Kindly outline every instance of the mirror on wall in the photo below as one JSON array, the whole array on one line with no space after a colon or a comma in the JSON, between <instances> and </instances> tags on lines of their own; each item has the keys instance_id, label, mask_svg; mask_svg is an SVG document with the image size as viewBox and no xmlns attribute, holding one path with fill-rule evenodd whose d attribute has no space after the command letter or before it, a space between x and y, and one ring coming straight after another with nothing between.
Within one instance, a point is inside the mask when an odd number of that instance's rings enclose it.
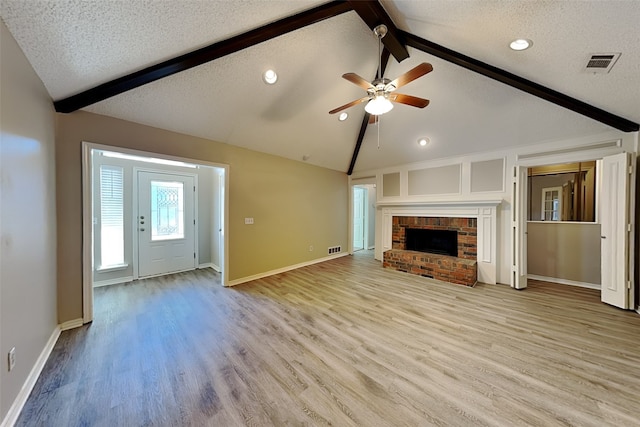
<instances>
[{"instance_id":1,"label":"mirror on wall","mask_svg":"<svg viewBox=\"0 0 640 427\"><path fill-rule=\"evenodd\" d=\"M528 221L564 221L595 222L596 200L596 161L584 162L533 167L528 169Z\"/></svg>"}]
</instances>

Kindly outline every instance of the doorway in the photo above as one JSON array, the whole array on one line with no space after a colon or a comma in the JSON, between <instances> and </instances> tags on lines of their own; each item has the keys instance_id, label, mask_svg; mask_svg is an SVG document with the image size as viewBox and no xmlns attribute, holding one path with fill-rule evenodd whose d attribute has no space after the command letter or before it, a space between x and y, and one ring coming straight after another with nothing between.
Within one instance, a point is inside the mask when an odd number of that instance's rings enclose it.
<instances>
[{"instance_id":1,"label":"doorway","mask_svg":"<svg viewBox=\"0 0 640 427\"><path fill-rule=\"evenodd\" d=\"M352 237L353 251L370 250L375 248L375 212L376 186L372 184L361 184L352 186L353 213L352 222L352 227L353 233Z\"/></svg>"},{"instance_id":2,"label":"doorway","mask_svg":"<svg viewBox=\"0 0 640 427\"><path fill-rule=\"evenodd\" d=\"M601 289L601 301L628 310L633 304L633 261L629 255L633 252L633 241L631 237L633 200L631 157L627 152L603 157L596 161L598 167L591 170L597 175L597 186L590 189L580 183L589 180L578 162L578 175L569 174L581 178L570 182L568 187L575 189L565 199L571 202L571 209L561 209L562 192L558 191L557 197L546 197L549 193L545 185L536 187L531 185L532 166L524 165L514 167L513 179L513 226L512 287L519 289L527 288L527 278ZM542 265L545 271L571 273L567 270L575 270L580 278L576 281L557 276L538 277L533 271L534 263L537 269ZM549 168L565 168L573 164L554 165L550 163L542 166ZM539 201L541 207L532 209L528 200ZM539 188L536 192L541 194L531 194L532 189ZM532 212L539 217L531 218ZM544 180L556 179L550 176ZM589 200L593 202L593 206L588 205ZM590 260L597 253L597 259ZM583 280L587 276L592 280Z\"/></svg>"},{"instance_id":3,"label":"doorway","mask_svg":"<svg viewBox=\"0 0 640 427\"><path fill-rule=\"evenodd\" d=\"M196 244L197 238L196 227L197 175L185 175L137 170L137 190L138 260L138 278L189 270L196 268Z\"/></svg>"},{"instance_id":4,"label":"doorway","mask_svg":"<svg viewBox=\"0 0 640 427\"><path fill-rule=\"evenodd\" d=\"M228 213L227 166L176 158L169 158L150 153L104 146L84 142L83 150L83 323L93 321L93 288L128 282L142 278L201 268L212 268L221 274L221 284L227 285L226 272L228 267L225 217Z\"/></svg>"}]
</instances>

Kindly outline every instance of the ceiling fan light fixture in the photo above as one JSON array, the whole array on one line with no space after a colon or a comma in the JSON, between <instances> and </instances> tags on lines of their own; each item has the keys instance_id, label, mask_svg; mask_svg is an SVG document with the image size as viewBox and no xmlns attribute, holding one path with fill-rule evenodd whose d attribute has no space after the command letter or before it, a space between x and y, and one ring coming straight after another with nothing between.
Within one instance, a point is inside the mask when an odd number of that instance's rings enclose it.
<instances>
[{"instance_id":1,"label":"ceiling fan light fixture","mask_svg":"<svg viewBox=\"0 0 640 427\"><path fill-rule=\"evenodd\" d=\"M525 50L529 48L534 44L531 40L527 39L520 38L513 41L509 45L512 50L519 51Z\"/></svg>"},{"instance_id":2,"label":"ceiling fan light fixture","mask_svg":"<svg viewBox=\"0 0 640 427\"><path fill-rule=\"evenodd\" d=\"M267 69L263 74L263 81L267 84L271 85L275 84L278 78L277 74L274 70L270 69Z\"/></svg>"},{"instance_id":3,"label":"ceiling fan light fixture","mask_svg":"<svg viewBox=\"0 0 640 427\"><path fill-rule=\"evenodd\" d=\"M377 96L372 99L366 104L365 109L369 114L376 115L381 115L386 113L393 109L393 105L391 101L389 101L386 97L382 96Z\"/></svg>"}]
</instances>

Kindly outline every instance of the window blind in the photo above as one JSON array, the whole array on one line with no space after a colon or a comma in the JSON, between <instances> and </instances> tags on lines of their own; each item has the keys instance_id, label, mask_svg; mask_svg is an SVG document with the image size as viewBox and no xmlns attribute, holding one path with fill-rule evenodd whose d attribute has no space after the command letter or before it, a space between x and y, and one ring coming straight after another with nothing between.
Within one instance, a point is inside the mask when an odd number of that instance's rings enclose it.
<instances>
[{"instance_id":1,"label":"window blind","mask_svg":"<svg viewBox=\"0 0 640 427\"><path fill-rule=\"evenodd\" d=\"M124 262L124 177L123 168L115 166L103 165L100 168L100 210L101 232L101 268L125 263Z\"/></svg>"}]
</instances>

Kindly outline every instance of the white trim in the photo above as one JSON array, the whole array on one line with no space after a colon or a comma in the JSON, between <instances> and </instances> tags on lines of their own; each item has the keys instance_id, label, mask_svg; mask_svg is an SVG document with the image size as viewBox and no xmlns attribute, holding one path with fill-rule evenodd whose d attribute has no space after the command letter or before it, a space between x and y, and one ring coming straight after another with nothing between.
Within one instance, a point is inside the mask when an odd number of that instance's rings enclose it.
<instances>
[{"instance_id":1,"label":"white trim","mask_svg":"<svg viewBox=\"0 0 640 427\"><path fill-rule=\"evenodd\" d=\"M83 320L82 318L79 318L64 322L63 323L59 325L60 331L64 331L77 328L83 326Z\"/></svg>"},{"instance_id":2,"label":"white trim","mask_svg":"<svg viewBox=\"0 0 640 427\"><path fill-rule=\"evenodd\" d=\"M113 285L118 284L130 282L136 279L132 276L127 276L125 277L121 277L99 281L95 281L93 282L93 286L94 288Z\"/></svg>"},{"instance_id":3,"label":"white trim","mask_svg":"<svg viewBox=\"0 0 640 427\"><path fill-rule=\"evenodd\" d=\"M83 233L82 238L82 278L83 284L82 288L83 310L83 323L90 323L93 319L93 272L94 268L93 261L93 202L92 197L93 193L92 189L93 183L92 172L93 168L92 161L91 152L94 148L93 144L83 141L82 146L82 226Z\"/></svg>"},{"instance_id":4,"label":"white trim","mask_svg":"<svg viewBox=\"0 0 640 427\"><path fill-rule=\"evenodd\" d=\"M426 201L414 202L410 201L390 202L378 202L376 206L383 207L392 207L396 206L403 207L436 207L459 206L463 207L482 206L489 206L496 207L502 203L502 199L496 199L494 200L471 200L431 201Z\"/></svg>"},{"instance_id":5,"label":"white trim","mask_svg":"<svg viewBox=\"0 0 640 427\"><path fill-rule=\"evenodd\" d=\"M124 263L122 264L114 265L112 266L100 267L95 270L98 272L103 273L116 271L125 270L129 267L129 263Z\"/></svg>"},{"instance_id":6,"label":"white trim","mask_svg":"<svg viewBox=\"0 0 640 427\"><path fill-rule=\"evenodd\" d=\"M229 287L255 280L286 272L300 268L324 262L334 259L346 256L351 254L345 252L329 256L281 268L254 275L232 280L224 285Z\"/></svg>"},{"instance_id":7,"label":"white trim","mask_svg":"<svg viewBox=\"0 0 640 427\"><path fill-rule=\"evenodd\" d=\"M1 424L0 427L9 427L15 424L20 414L48 359L60 335L61 331L60 326L56 326L28 376ZM81 323L82 325L82 319L75 319Z\"/></svg>"},{"instance_id":8,"label":"white trim","mask_svg":"<svg viewBox=\"0 0 640 427\"><path fill-rule=\"evenodd\" d=\"M555 158L566 155L573 156L592 150L595 151L605 150L613 148L618 148L622 147L622 139L598 141L585 144L563 148L555 148L555 147L545 151L540 151L539 149L535 149L530 152L526 152L517 154L516 159L517 162L522 162L531 159L535 159L549 157Z\"/></svg>"},{"instance_id":9,"label":"white trim","mask_svg":"<svg viewBox=\"0 0 640 427\"><path fill-rule=\"evenodd\" d=\"M207 263L205 263L197 264L199 265L195 268L200 269L211 268L217 271L219 271L217 266L211 262Z\"/></svg>"},{"instance_id":10,"label":"white trim","mask_svg":"<svg viewBox=\"0 0 640 427\"><path fill-rule=\"evenodd\" d=\"M576 281L565 279L557 278L528 274L528 279L530 279L561 284L566 285L587 288L591 289L600 290L602 285L585 282Z\"/></svg>"}]
</instances>

